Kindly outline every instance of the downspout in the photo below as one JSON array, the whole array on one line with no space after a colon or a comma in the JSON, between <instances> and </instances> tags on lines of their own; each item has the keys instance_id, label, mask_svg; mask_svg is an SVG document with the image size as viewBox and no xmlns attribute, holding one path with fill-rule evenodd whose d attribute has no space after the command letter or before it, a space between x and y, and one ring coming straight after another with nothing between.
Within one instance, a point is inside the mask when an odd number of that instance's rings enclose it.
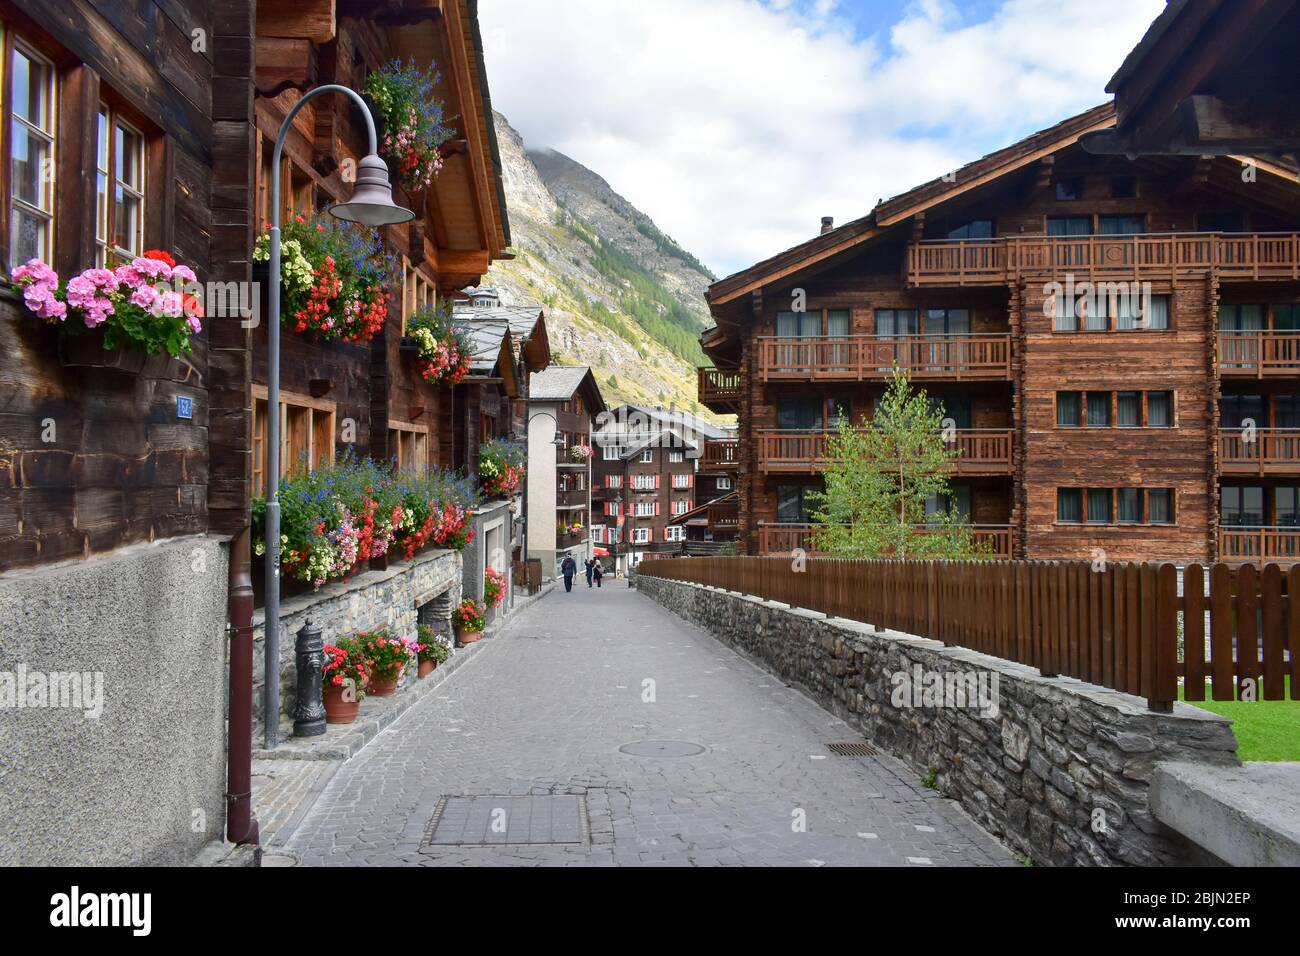
<instances>
[{"instance_id":1,"label":"downspout","mask_svg":"<svg viewBox=\"0 0 1300 956\"><path fill-rule=\"evenodd\" d=\"M230 543L228 618L230 625L227 784L227 840L234 844L259 846L259 827L252 810L251 779L253 689L253 592L250 551L250 528L245 524Z\"/></svg>"}]
</instances>

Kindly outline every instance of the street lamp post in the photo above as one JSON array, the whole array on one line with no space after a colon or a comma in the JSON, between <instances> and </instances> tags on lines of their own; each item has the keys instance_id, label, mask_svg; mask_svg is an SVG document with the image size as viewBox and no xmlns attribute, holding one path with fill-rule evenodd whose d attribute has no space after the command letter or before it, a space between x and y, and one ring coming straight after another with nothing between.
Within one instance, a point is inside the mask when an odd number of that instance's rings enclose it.
<instances>
[{"instance_id":1,"label":"street lamp post","mask_svg":"<svg viewBox=\"0 0 1300 956\"><path fill-rule=\"evenodd\" d=\"M271 227L269 233L269 311L268 342L266 509L266 581L264 641L265 660L264 707L265 747L272 750L278 745L280 697L279 687L280 509L278 490L280 463L280 428L279 403L281 243L280 178L278 174L284 145L295 115L312 99L326 93L341 93L352 99L363 113L368 137L368 154L358 163L356 184L351 201L330 206L329 213L338 219L374 227L411 221L416 214L393 203L386 164L377 155L377 136L373 118L361 95L343 85L327 84L306 92L286 114L275 141L271 169Z\"/></svg>"}]
</instances>

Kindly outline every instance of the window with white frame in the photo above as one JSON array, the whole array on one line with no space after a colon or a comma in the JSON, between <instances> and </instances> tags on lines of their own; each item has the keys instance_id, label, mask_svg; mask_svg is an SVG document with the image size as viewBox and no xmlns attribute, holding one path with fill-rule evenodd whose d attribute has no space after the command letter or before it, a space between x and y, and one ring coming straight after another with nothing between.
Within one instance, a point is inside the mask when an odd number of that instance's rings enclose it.
<instances>
[{"instance_id":1,"label":"window with white frame","mask_svg":"<svg viewBox=\"0 0 1300 956\"><path fill-rule=\"evenodd\" d=\"M690 488L692 483L690 474L674 474L672 477L672 487L675 489L686 489Z\"/></svg>"},{"instance_id":2,"label":"window with white frame","mask_svg":"<svg viewBox=\"0 0 1300 956\"><path fill-rule=\"evenodd\" d=\"M633 488L636 490L655 490L658 486L658 476L651 474L638 474L633 476Z\"/></svg>"},{"instance_id":3,"label":"window with white frame","mask_svg":"<svg viewBox=\"0 0 1300 956\"><path fill-rule=\"evenodd\" d=\"M35 52L19 39L10 35L6 44L9 50L5 88L8 98L4 111L10 120L7 139L9 167L8 198L10 219L9 260L12 267L37 257L49 263L53 257L55 177L56 81L53 64Z\"/></svg>"},{"instance_id":4,"label":"window with white frame","mask_svg":"<svg viewBox=\"0 0 1300 956\"><path fill-rule=\"evenodd\" d=\"M635 515L638 517L654 517L658 511L658 507L657 502L648 502L642 501L635 504Z\"/></svg>"},{"instance_id":5,"label":"window with white frame","mask_svg":"<svg viewBox=\"0 0 1300 956\"><path fill-rule=\"evenodd\" d=\"M610 475L606 476L606 487L609 489L621 489L623 486L623 475Z\"/></svg>"},{"instance_id":6,"label":"window with white frame","mask_svg":"<svg viewBox=\"0 0 1300 956\"><path fill-rule=\"evenodd\" d=\"M717 480L715 486L717 490L730 490L732 487L732 481L731 477L721 476L715 479Z\"/></svg>"},{"instance_id":7,"label":"window with white frame","mask_svg":"<svg viewBox=\"0 0 1300 956\"><path fill-rule=\"evenodd\" d=\"M651 529L642 527L633 529L632 534L632 544L646 544L650 543Z\"/></svg>"},{"instance_id":8,"label":"window with white frame","mask_svg":"<svg viewBox=\"0 0 1300 956\"><path fill-rule=\"evenodd\" d=\"M687 499L680 499L672 502L672 515L681 515L687 513L691 508L691 502Z\"/></svg>"},{"instance_id":9,"label":"window with white frame","mask_svg":"<svg viewBox=\"0 0 1300 956\"><path fill-rule=\"evenodd\" d=\"M623 451L621 447L615 444L608 444L603 447L603 460L608 461L618 460L621 456Z\"/></svg>"},{"instance_id":10,"label":"window with white frame","mask_svg":"<svg viewBox=\"0 0 1300 956\"><path fill-rule=\"evenodd\" d=\"M685 540L686 534L686 529L682 526L670 526L665 529L665 540L671 542L680 542Z\"/></svg>"},{"instance_id":11,"label":"window with white frame","mask_svg":"<svg viewBox=\"0 0 1300 956\"><path fill-rule=\"evenodd\" d=\"M672 463L680 463L684 462L684 451L679 449L669 450L669 461Z\"/></svg>"},{"instance_id":12,"label":"window with white frame","mask_svg":"<svg viewBox=\"0 0 1300 956\"><path fill-rule=\"evenodd\" d=\"M98 116L96 163L97 208L96 213L96 259L98 265L110 267L142 255L144 247L145 199L145 139L142 133L120 118L107 105L101 105Z\"/></svg>"},{"instance_id":13,"label":"window with white frame","mask_svg":"<svg viewBox=\"0 0 1300 956\"><path fill-rule=\"evenodd\" d=\"M642 463L652 463L653 459L653 449L645 449L640 454L639 461Z\"/></svg>"},{"instance_id":14,"label":"window with white frame","mask_svg":"<svg viewBox=\"0 0 1300 956\"><path fill-rule=\"evenodd\" d=\"M597 524L592 526L591 531L591 541L596 544L601 544L605 543L605 526Z\"/></svg>"}]
</instances>

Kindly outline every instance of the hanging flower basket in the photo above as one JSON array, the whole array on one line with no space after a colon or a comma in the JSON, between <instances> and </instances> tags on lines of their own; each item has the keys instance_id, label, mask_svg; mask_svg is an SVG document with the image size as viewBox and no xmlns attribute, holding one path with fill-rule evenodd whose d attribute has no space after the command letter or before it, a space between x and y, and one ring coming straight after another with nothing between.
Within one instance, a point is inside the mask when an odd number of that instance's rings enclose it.
<instances>
[{"instance_id":1,"label":"hanging flower basket","mask_svg":"<svg viewBox=\"0 0 1300 956\"><path fill-rule=\"evenodd\" d=\"M450 306L444 302L436 306L423 308L409 320L407 337L414 345L418 356L421 375L430 384L453 387L461 382L470 370L472 346L466 335L454 326Z\"/></svg>"},{"instance_id":2,"label":"hanging flower basket","mask_svg":"<svg viewBox=\"0 0 1300 956\"><path fill-rule=\"evenodd\" d=\"M369 100L381 126L380 149L397 179L408 193L420 194L432 184L443 164L440 148L455 135L445 118L443 102L433 92L440 79L433 65L426 71L417 68L413 60L406 63L394 60L368 76L363 92Z\"/></svg>"}]
</instances>

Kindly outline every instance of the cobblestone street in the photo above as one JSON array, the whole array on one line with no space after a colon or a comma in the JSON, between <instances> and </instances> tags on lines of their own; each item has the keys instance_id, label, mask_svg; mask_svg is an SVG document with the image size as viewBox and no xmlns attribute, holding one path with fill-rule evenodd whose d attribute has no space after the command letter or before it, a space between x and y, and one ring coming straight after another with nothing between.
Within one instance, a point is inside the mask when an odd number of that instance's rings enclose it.
<instances>
[{"instance_id":1,"label":"cobblestone street","mask_svg":"<svg viewBox=\"0 0 1300 956\"><path fill-rule=\"evenodd\" d=\"M590 591L580 579L570 595L559 589L524 611L467 666L409 711L336 772L288 839L286 850L304 864L498 865L1015 865L1010 853L949 802L923 787L915 773L892 757L836 757L826 744L859 738L805 697L617 581Z\"/></svg>"}]
</instances>

